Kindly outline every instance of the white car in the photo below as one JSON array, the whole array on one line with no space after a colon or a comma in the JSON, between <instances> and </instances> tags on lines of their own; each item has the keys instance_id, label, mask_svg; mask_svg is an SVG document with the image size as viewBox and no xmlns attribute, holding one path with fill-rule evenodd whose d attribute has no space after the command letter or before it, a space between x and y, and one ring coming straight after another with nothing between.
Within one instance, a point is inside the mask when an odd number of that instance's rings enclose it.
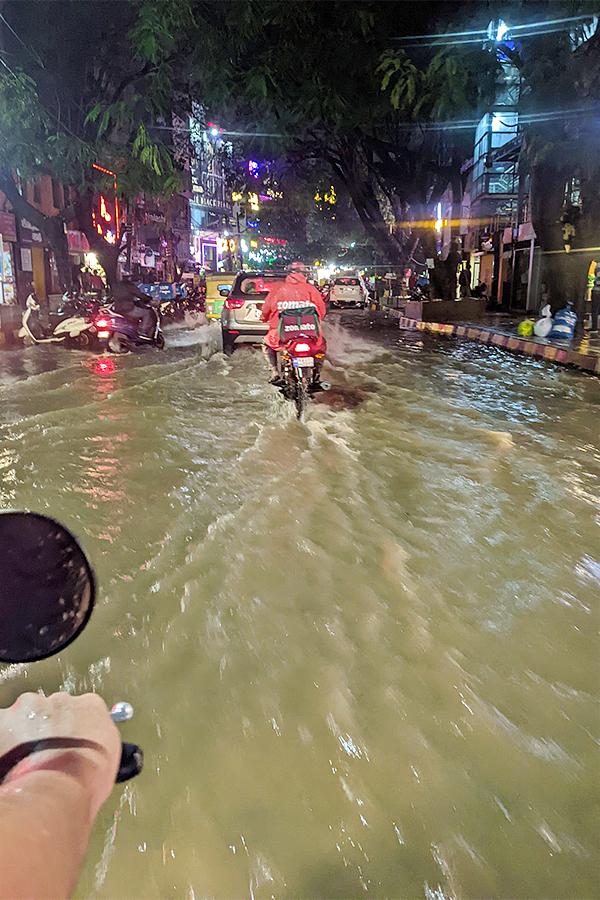
<instances>
[{"instance_id":1,"label":"white car","mask_svg":"<svg viewBox=\"0 0 600 900\"><path fill-rule=\"evenodd\" d=\"M364 307L367 303L368 296L366 290L358 276L340 276L335 278L330 288L329 295L329 301L332 307L339 308L355 307L357 308Z\"/></svg>"}]
</instances>

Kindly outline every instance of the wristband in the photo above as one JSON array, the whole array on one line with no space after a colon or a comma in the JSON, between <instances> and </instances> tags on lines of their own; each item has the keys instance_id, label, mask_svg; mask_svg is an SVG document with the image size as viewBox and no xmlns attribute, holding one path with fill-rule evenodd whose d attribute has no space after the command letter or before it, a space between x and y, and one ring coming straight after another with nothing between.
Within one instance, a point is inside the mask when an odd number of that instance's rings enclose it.
<instances>
[{"instance_id":1,"label":"wristband","mask_svg":"<svg viewBox=\"0 0 600 900\"><path fill-rule=\"evenodd\" d=\"M102 749L100 745L93 741L81 738L51 737L44 739L24 742L14 747L0 757L0 784L12 769L23 760L34 753L46 750L79 748Z\"/></svg>"}]
</instances>

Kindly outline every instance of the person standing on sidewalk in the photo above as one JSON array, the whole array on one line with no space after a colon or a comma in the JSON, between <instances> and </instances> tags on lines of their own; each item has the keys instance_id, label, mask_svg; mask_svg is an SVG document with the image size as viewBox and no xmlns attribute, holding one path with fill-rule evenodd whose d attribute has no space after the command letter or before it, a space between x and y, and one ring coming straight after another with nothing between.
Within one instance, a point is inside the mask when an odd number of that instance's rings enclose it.
<instances>
[{"instance_id":1,"label":"person standing on sidewalk","mask_svg":"<svg viewBox=\"0 0 600 900\"><path fill-rule=\"evenodd\" d=\"M468 296L470 291L471 271L470 267L468 264L460 270L459 277L460 297L463 298Z\"/></svg>"},{"instance_id":2,"label":"person standing on sidewalk","mask_svg":"<svg viewBox=\"0 0 600 900\"><path fill-rule=\"evenodd\" d=\"M600 267L598 264L595 270L594 283L591 294L591 324L590 331L596 333L598 332L598 321L600 314Z\"/></svg>"}]
</instances>

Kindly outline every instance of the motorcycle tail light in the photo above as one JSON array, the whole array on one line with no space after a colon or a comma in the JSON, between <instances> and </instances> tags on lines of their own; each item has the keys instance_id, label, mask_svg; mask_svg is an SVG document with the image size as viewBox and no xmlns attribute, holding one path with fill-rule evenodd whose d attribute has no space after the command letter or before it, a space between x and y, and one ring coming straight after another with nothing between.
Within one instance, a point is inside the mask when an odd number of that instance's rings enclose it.
<instances>
[{"instance_id":1,"label":"motorcycle tail light","mask_svg":"<svg viewBox=\"0 0 600 900\"><path fill-rule=\"evenodd\" d=\"M294 345L294 351L299 353L303 353L310 352L311 346L307 343L303 342L299 342Z\"/></svg>"},{"instance_id":2,"label":"motorcycle tail light","mask_svg":"<svg viewBox=\"0 0 600 900\"><path fill-rule=\"evenodd\" d=\"M100 328L104 328L108 327L109 323L108 320L104 319L105 318L100 318L95 321L95 323L96 327Z\"/></svg>"}]
</instances>

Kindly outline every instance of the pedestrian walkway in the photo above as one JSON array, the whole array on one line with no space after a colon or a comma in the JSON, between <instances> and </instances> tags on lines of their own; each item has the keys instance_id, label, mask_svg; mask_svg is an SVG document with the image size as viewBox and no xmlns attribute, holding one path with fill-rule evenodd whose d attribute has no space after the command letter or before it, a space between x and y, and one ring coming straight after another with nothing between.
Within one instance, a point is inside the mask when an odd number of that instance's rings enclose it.
<instances>
[{"instance_id":1,"label":"pedestrian walkway","mask_svg":"<svg viewBox=\"0 0 600 900\"><path fill-rule=\"evenodd\" d=\"M508 328L503 329L487 324L464 323L460 324L446 324L421 321L398 316L399 325L401 329L415 330L464 338L504 349L514 353L527 355L563 365L573 366L584 371L600 375L600 336L586 334L582 339L570 341L550 340L536 337L522 338Z\"/></svg>"}]
</instances>

